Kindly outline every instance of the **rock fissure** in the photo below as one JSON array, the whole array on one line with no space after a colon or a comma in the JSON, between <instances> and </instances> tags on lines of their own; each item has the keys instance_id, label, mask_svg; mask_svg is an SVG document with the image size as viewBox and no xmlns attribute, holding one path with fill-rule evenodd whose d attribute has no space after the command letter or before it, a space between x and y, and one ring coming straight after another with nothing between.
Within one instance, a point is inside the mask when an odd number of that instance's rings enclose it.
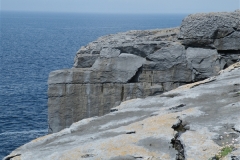
<instances>
[{"instance_id":1,"label":"rock fissure","mask_svg":"<svg viewBox=\"0 0 240 160\"><path fill-rule=\"evenodd\" d=\"M240 130L237 129L233 127L232 130L236 132L240 133Z\"/></svg>"},{"instance_id":2,"label":"rock fissure","mask_svg":"<svg viewBox=\"0 0 240 160\"><path fill-rule=\"evenodd\" d=\"M21 154L17 154L13 156L9 156L4 159L5 160L11 160L17 157L21 156Z\"/></svg>"},{"instance_id":3,"label":"rock fissure","mask_svg":"<svg viewBox=\"0 0 240 160\"><path fill-rule=\"evenodd\" d=\"M239 160L240 157L235 156L231 156L231 160Z\"/></svg>"},{"instance_id":4,"label":"rock fissure","mask_svg":"<svg viewBox=\"0 0 240 160\"><path fill-rule=\"evenodd\" d=\"M119 110L117 109L116 109L113 108L109 111L111 112L115 112Z\"/></svg>"},{"instance_id":5,"label":"rock fissure","mask_svg":"<svg viewBox=\"0 0 240 160\"><path fill-rule=\"evenodd\" d=\"M185 132L186 132L187 128L186 130L185 125L183 125L183 122L180 118L177 123L172 126L173 130L174 128L174 131L178 132L174 135L174 138L172 138L170 144L171 142L173 149L174 147L176 151L177 150L176 160L183 160L187 159L185 157L185 152L184 147L180 139L179 139L181 135Z\"/></svg>"},{"instance_id":6,"label":"rock fissure","mask_svg":"<svg viewBox=\"0 0 240 160\"><path fill-rule=\"evenodd\" d=\"M136 134L136 131L128 131L130 132L126 132L126 134Z\"/></svg>"},{"instance_id":7,"label":"rock fissure","mask_svg":"<svg viewBox=\"0 0 240 160\"><path fill-rule=\"evenodd\" d=\"M231 32L230 32L223 37L220 38L224 38L229 36L235 33L236 32L238 31L235 30ZM220 39L219 37L218 39ZM234 27L233 28L234 30Z\"/></svg>"},{"instance_id":8,"label":"rock fissure","mask_svg":"<svg viewBox=\"0 0 240 160\"><path fill-rule=\"evenodd\" d=\"M181 104L179 105L178 105L169 109L170 110L174 110L187 106L185 104Z\"/></svg>"},{"instance_id":9,"label":"rock fissure","mask_svg":"<svg viewBox=\"0 0 240 160\"><path fill-rule=\"evenodd\" d=\"M142 66L138 68L134 76L130 79L129 79L127 83L135 83L139 82L139 76L141 75L143 68L143 66Z\"/></svg>"}]
</instances>

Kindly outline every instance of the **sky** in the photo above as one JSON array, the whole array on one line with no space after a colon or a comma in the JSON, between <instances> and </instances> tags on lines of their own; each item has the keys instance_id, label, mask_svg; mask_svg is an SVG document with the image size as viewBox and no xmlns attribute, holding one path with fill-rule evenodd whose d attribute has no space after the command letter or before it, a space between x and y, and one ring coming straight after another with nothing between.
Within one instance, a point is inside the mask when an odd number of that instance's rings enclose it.
<instances>
[{"instance_id":1,"label":"sky","mask_svg":"<svg viewBox=\"0 0 240 160\"><path fill-rule=\"evenodd\" d=\"M240 8L240 0L0 0L1 11L24 11L47 12L68 12L91 13L128 13L139 14L146 13L150 14L157 13L187 13L208 12L229 11L233 11Z\"/></svg>"}]
</instances>

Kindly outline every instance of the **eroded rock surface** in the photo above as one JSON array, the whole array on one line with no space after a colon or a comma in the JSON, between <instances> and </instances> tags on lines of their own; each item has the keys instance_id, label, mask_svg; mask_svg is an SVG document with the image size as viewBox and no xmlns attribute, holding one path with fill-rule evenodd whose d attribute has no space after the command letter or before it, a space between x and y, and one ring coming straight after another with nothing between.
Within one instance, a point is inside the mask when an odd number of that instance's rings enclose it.
<instances>
[{"instance_id":1,"label":"eroded rock surface","mask_svg":"<svg viewBox=\"0 0 240 160\"><path fill-rule=\"evenodd\" d=\"M189 46L209 48L215 48L218 50L239 50L240 48L239 41L240 43L240 11L236 10L235 12L210 13L202 13L190 15L184 19L180 28L180 33L178 37L183 40L183 44Z\"/></svg>"},{"instance_id":2,"label":"eroded rock surface","mask_svg":"<svg viewBox=\"0 0 240 160\"><path fill-rule=\"evenodd\" d=\"M12 159L33 160L76 160L80 159L103 160L120 160L124 159L133 160L171 160L176 159L199 160L207 160L217 154L223 142L231 142L233 138L239 140L235 142L235 150L225 158L229 160L233 158L240 158L240 125L240 64L239 62L220 72L218 76L213 77L197 82L181 86L174 90L155 96L151 96L144 99L134 99L123 102L118 106L112 109L112 112L101 117L95 117L82 120L73 124L68 128L56 133L39 138L29 143L24 145L11 153L5 160ZM76 95L76 92L71 93Z\"/></svg>"},{"instance_id":3,"label":"eroded rock surface","mask_svg":"<svg viewBox=\"0 0 240 160\"><path fill-rule=\"evenodd\" d=\"M143 98L149 96L161 94L182 85L198 81L215 75L221 70L240 60L239 19L239 11L228 13L221 13L199 14L191 15L184 19L180 28L147 30L148 31L131 31L104 36L82 47L77 53L75 59L74 67L69 69L54 71L50 73L48 82L49 86L48 94L49 96L48 104L49 108L49 133L57 132L84 118L103 115L109 113L112 108L127 100L135 98Z\"/></svg>"}]
</instances>

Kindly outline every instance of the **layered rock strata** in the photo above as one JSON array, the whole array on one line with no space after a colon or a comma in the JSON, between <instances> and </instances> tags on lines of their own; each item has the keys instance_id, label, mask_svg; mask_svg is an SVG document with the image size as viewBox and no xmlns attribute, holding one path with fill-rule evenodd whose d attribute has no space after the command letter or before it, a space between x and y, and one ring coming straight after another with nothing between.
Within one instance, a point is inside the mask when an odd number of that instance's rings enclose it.
<instances>
[{"instance_id":1,"label":"layered rock strata","mask_svg":"<svg viewBox=\"0 0 240 160\"><path fill-rule=\"evenodd\" d=\"M54 71L50 73L48 82L49 86L48 94L49 96L48 104L49 108L48 112L49 116L49 133L57 132L82 119L95 116L101 116L110 112L112 108L127 100L135 98L143 98L149 96L157 95L175 88L181 85L198 81L216 75L221 70L238 61L240 54L240 29L239 10L231 13L221 13L199 14L191 15L184 19L180 28L176 28L160 30L132 31L105 36L83 47L77 52L73 68L69 69Z\"/></svg>"},{"instance_id":2,"label":"layered rock strata","mask_svg":"<svg viewBox=\"0 0 240 160\"><path fill-rule=\"evenodd\" d=\"M73 124L69 127L57 133L50 134L32 141L15 150L8 156L4 160L78 160L90 159L95 160L176 160L213 160L215 155L221 150L221 147L234 142L234 150L225 157L226 160L240 159L240 119L239 115L240 111L240 62L220 72L218 76L212 77L200 82L184 85L174 90L155 96L148 97L144 99L137 99L125 101L118 106L112 109L113 112L101 117L94 117L82 120Z\"/></svg>"}]
</instances>

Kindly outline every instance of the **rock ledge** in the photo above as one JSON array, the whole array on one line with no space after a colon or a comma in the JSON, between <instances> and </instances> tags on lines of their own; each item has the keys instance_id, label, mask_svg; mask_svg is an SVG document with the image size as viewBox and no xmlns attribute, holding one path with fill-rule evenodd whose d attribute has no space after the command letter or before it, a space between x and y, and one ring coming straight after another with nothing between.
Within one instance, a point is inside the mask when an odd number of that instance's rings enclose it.
<instances>
[{"instance_id":1,"label":"rock ledge","mask_svg":"<svg viewBox=\"0 0 240 160\"><path fill-rule=\"evenodd\" d=\"M180 28L160 29L141 31L131 31L104 36L84 46L77 52L73 68L69 69L54 71L50 73L48 82L49 86L48 93L48 105L49 133L57 132L69 126L73 123L85 118L104 115L110 112L112 108L127 100L137 98L144 98L148 96L158 95L182 85L192 83L198 81L217 75L218 72L236 62L240 60L240 18L240 12L237 11L228 13L218 13L198 14L190 15L183 20Z\"/></svg>"}]
</instances>

